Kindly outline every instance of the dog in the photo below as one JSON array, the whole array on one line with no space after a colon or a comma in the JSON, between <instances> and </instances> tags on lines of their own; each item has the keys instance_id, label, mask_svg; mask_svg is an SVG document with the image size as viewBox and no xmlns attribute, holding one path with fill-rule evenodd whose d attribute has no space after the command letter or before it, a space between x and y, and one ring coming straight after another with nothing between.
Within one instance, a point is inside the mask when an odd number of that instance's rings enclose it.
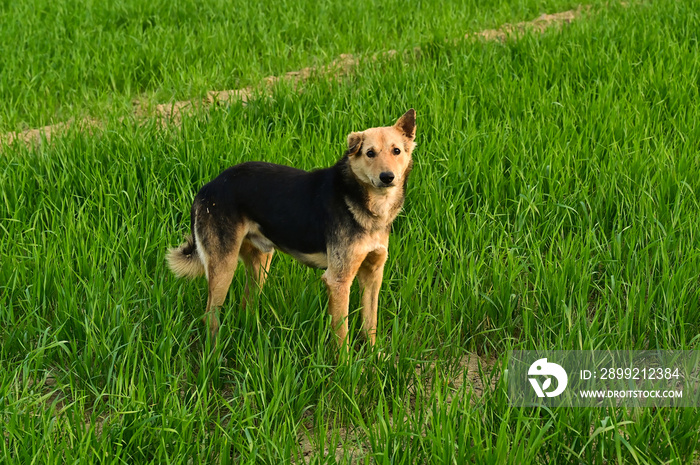
<instances>
[{"instance_id":1,"label":"dog","mask_svg":"<svg viewBox=\"0 0 700 465\"><path fill-rule=\"evenodd\" d=\"M371 346L375 345L378 299L386 259L391 225L404 204L407 181L413 165L412 154L415 147L416 112L411 108L391 126L371 128L347 135L347 150L334 166L309 172L291 167L262 162L247 162L229 168L203 187L195 197L191 210L191 234L181 246L168 250L167 257L168 266L177 277L195 277L205 275L208 282L208 298L204 319L214 341L219 329L218 308L223 305L239 260L245 264L247 279L241 305L245 309L251 298L251 281L258 292L267 278L274 250L285 252L306 265L326 270L322 276L329 295L328 310L339 347L344 351L347 345L349 296L352 281L357 276L362 293L361 301L362 330Z\"/></svg>"}]
</instances>

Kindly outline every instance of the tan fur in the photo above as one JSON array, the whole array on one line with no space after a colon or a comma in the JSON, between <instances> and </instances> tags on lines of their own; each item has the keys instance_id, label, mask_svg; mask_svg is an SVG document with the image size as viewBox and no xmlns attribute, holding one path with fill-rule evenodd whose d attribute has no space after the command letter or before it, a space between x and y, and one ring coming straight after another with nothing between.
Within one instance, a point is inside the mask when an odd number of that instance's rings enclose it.
<instances>
[{"instance_id":1,"label":"tan fur","mask_svg":"<svg viewBox=\"0 0 700 465\"><path fill-rule=\"evenodd\" d=\"M376 249L367 255L360 268L357 275L362 294L361 298L363 323L362 327L366 337L372 346L375 344L376 336L378 297L382 281L384 265L387 258L387 249Z\"/></svg>"},{"instance_id":2,"label":"tan fur","mask_svg":"<svg viewBox=\"0 0 700 465\"><path fill-rule=\"evenodd\" d=\"M344 251L345 253L339 256L332 254L335 260L329 261L329 266L322 276L327 288L329 296L328 311L331 317L331 324L336 334L336 338L341 350L345 351L347 343L348 325L347 316L348 318L349 297L351 284L365 257L366 253L360 248L353 247Z\"/></svg>"},{"instance_id":3,"label":"tan fur","mask_svg":"<svg viewBox=\"0 0 700 465\"><path fill-rule=\"evenodd\" d=\"M204 318L214 339L217 335L219 326L218 312L218 308L223 305L236 269L240 250L247 232L247 225L245 224L240 226L236 234L236 240L233 246L228 249L226 255L220 255L205 257L205 254L200 252L203 262L206 263L206 274L209 286L208 298L205 317ZM208 238L208 241L215 243L217 242L215 234ZM223 250L223 247L214 245L214 249Z\"/></svg>"},{"instance_id":4,"label":"tan fur","mask_svg":"<svg viewBox=\"0 0 700 465\"><path fill-rule=\"evenodd\" d=\"M300 262L312 267L319 268L327 268L327 253L322 252L318 253L312 253L308 254L296 252L290 254Z\"/></svg>"},{"instance_id":5,"label":"tan fur","mask_svg":"<svg viewBox=\"0 0 700 465\"><path fill-rule=\"evenodd\" d=\"M398 187L403 183L402 177L411 162L411 154L415 144L404 136L396 126L391 127L372 128L359 133L352 133L361 138L361 150L350 157L350 165L353 173L359 181L377 193L385 190L379 178L381 172L392 171L396 176L394 183ZM370 149L376 153L374 159L365 156ZM391 152L395 148L401 149L401 153L397 156Z\"/></svg>"}]
</instances>

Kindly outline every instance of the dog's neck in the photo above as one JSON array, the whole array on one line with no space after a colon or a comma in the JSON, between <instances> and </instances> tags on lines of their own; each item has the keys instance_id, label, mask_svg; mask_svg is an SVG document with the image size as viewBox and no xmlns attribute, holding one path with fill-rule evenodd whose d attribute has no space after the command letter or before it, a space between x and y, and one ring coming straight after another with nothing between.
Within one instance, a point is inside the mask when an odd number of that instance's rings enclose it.
<instances>
[{"instance_id":1,"label":"dog's neck","mask_svg":"<svg viewBox=\"0 0 700 465\"><path fill-rule=\"evenodd\" d=\"M350 167L345 156L339 163L343 174L344 182L350 184L355 195L346 195L344 200L354 218L365 230L372 231L389 228L392 223L402 208L405 197L405 189L408 176L408 170L405 174L402 184L388 188L376 188L372 186L368 186L358 180Z\"/></svg>"},{"instance_id":2,"label":"dog's neck","mask_svg":"<svg viewBox=\"0 0 700 465\"><path fill-rule=\"evenodd\" d=\"M367 209L379 222L387 225L391 224L402 208L404 201L404 185L399 185L392 187L383 189L371 188L367 188Z\"/></svg>"}]
</instances>

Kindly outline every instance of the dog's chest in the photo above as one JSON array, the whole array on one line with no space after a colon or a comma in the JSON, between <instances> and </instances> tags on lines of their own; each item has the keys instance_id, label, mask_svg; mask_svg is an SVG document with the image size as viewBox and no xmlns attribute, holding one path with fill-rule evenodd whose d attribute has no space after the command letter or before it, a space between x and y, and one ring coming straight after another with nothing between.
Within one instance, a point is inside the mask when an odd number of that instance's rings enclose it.
<instances>
[{"instance_id":1,"label":"dog's chest","mask_svg":"<svg viewBox=\"0 0 700 465\"><path fill-rule=\"evenodd\" d=\"M401 209L403 202L403 189L395 189L385 194L377 195L371 195L363 206L361 206L346 198L346 204L349 210L355 219L365 231L371 232L381 230L386 230L391 224Z\"/></svg>"},{"instance_id":2,"label":"dog's chest","mask_svg":"<svg viewBox=\"0 0 700 465\"><path fill-rule=\"evenodd\" d=\"M372 196L368 203L369 209L376 217L379 223L391 224L401 208L403 201L403 189L395 188L389 193L382 195Z\"/></svg>"}]
</instances>

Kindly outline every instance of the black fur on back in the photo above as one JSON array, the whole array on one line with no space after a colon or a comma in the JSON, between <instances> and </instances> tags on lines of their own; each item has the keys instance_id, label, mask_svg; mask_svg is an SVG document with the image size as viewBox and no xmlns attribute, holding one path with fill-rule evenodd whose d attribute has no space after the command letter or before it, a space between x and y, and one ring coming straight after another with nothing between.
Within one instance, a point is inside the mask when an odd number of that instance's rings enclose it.
<instances>
[{"instance_id":1,"label":"black fur on back","mask_svg":"<svg viewBox=\"0 0 700 465\"><path fill-rule=\"evenodd\" d=\"M201 189L197 195L192 210L193 230L196 215L197 229L204 228L218 237L218 244L225 248L235 232L237 226L244 218L257 223L262 234L282 250L296 251L307 254L327 251L327 245L335 240L342 229L344 235L363 232L348 207L347 202L351 202L362 208L366 208L367 192L350 171L347 154L331 167L310 172L286 166L263 162L246 162L227 169ZM199 234L202 245L206 248L207 235Z\"/></svg>"}]
</instances>

